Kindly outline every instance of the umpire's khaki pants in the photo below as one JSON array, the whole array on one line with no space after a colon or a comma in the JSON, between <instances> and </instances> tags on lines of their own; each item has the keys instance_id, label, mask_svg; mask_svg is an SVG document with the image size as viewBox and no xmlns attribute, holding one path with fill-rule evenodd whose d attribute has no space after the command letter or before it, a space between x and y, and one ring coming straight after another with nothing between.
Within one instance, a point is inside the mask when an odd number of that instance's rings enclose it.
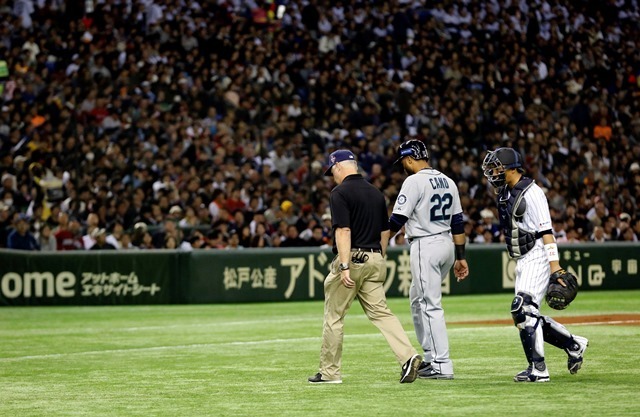
<instances>
[{"instance_id":1,"label":"umpire's khaki pants","mask_svg":"<svg viewBox=\"0 0 640 417\"><path fill-rule=\"evenodd\" d=\"M330 271L324 283L325 298L323 336L319 371L325 380L341 380L341 360L342 354L344 318L356 295L368 318L382 333L395 355L398 362L402 365L417 353L415 349L411 344L406 333L398 319L390 310L387 305L383 284L386 276L386 267L384 258L378 253L368 253L369 258L367 262L360 264L350 263L350 277L356 283L355 288L348 289L342 284L336 256L330 267Z\"/></svg>"}]
</instances>

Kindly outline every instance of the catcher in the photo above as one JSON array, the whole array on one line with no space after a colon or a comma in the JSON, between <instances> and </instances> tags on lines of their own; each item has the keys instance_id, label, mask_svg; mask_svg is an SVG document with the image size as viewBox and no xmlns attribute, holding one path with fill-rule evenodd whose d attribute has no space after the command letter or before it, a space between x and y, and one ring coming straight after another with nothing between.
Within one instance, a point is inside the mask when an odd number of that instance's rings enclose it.
<instances>
[{"instance_id":1,"label":"catcher","mask_svg":"<svg viewBox=\"0 0 640 417\"><path fill-rule=\"evenodd\" d=\"M542 315L539 310L543 297L553 309L565 309L576 297L578 286L576 277L562 269L559 262L558 248L551 229L551 219L545 194L533 180L522 175L524 171L520 154L512 148L499 148L487 153L482 165L484 174L496 192L500 221L510 257L516 259L515 297L511 305L511 312L514 322L520 333L520 337L529 366L513 378L517 382L546 382L550 379L544 356L544 341L563 350L568 354L568 369L571 374L576 374L581 367L588 342L586 338L572 334L562 325L550 317Z\"/></svg>"}]
</instances>

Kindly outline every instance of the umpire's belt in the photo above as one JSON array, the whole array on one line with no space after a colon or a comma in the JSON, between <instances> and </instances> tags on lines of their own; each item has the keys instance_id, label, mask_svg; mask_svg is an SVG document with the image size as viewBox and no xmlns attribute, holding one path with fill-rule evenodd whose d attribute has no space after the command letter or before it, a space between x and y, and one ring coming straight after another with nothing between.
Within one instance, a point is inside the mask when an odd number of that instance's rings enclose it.
<instances>
[{"instance_id":1,"label":"umpire's belt","mask_svg":"<svg viewBox=\"0 0 640 417\"><path fill-rule=\"evenodd\" d=\"M377 253L381 253L381 249L367 248L351 248L351 252L368 252Z\"/></svg>"},{"instance_id":2,"label":"umpire's belt","mask_svg":"<svg viewBox=\"0 0 640 417\"><path fill-rule=\"evenodd\" d=\"M441 232L423 236L420 236L408 238L407 239L408 242L411 243L416 240L424 238L436 236L441 235L449 235L450 230L446 230Z\"/></svg>"}]
</instances>

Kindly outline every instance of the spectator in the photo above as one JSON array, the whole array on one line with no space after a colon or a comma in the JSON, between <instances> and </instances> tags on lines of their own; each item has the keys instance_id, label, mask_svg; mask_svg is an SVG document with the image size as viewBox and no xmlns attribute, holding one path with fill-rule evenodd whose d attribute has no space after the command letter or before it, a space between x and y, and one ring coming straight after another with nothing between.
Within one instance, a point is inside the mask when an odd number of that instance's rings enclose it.
<instances>
[{"instance_id":1,"label":"spectator","mask_svg":"<svg viewBox=\"0 0 640 417\"><path fill-rule=\"evenodd\" d=\"M627 213L622 212L618 217L619 221L618 222L618 226L616 232L617 240L634 240L632 235L633 231L630 224L631 220L631 216ZM631 230L631 233L627 233L628 230Z\"/></svg>"},{"instance_id":2,"label":"spectator","mask_svg":"<svg viewBox=\"0 0 640 417\"><path fill-rule=\"evenodd\" d=\"M554 218L552 222L552 232L557 241L561 241L566 239L567 235L566 230L565 232L566 225L565 221L561 218Z\"/></svg>"},{"instance_id":3,"label":"spectator","mask_svg":"<svg viewBox=\"0 0 640 417\"><path fill-rule=\"evenodd\" d=\"M286 238L280 243L280 247L302 247L307 246L307 242L300 238L297 228L294 224L291 224L286 227Z\"/></svg>"},{"instance_id":4,"label":"spectator","mask_svg":"<svg viewBox=\"0 0 640 417\"><path fill-rule=\"evenodd\" d=\"M124 234L124 229L123 225L119 223L114 223L111 229L111 233L106 237L106 241L112 245L117 249L122 249L122 238Z\"/></svg>"},{"instance_id":5,"label":"spectator","mask_svg":"<svg viewBox=\"0 0 640 417\"><path fill-rule=\"evenodd\" d=\"M148 227L146 223L142 222L137 222L134 226L131 238L131 242L134 247L140 248L146 235L148 234Z\"/></svg>"},{"instance_id":6,"label":"spectator","mask_svg":"<svg viewBox=\"0 0 640 417\"><path fill-rule=\"evenodd\" d=\"M622 232L620 240L628 242L637 242L638 240L637 236L635 234L631 228L627 228Z\"/></svg>"},{"instance_id":7,"label":"spectator","mask_svg":"<svg viewBox=\"0 0 640 417\"><path fill-rule=\"evenodd\" d=\"M207 246L210 248L219 249L223 249L227 246L227 242L222 232L218 230L214 229L208 236L208 241Z\"/></svg>"},{"instance_id":8,"label":"spectator","mask_svg":"<svg viewBox=\"0 0 640 417\"><path fill-rule=\"evenodd\" d=\"M605 236L604 228L600 226L595 226L593 232L589 239L589 241L597 243L603 243L607 241L606 237Z\"/></svg>"},{"instance_id":9,"label":"spectator","mask_svg":"<svg viewBox=\"0 0 640 417\"><path fill-rule=\"evenodd\" d=\"M95 243L91 246L90 250L114 250L117 248L106 240L107 237L105 228L95 228L91 233L91 237L94 239Z\"/></svg>"},{"instance_id":10,"label":"spectator","mask_svg":"<svg viewBox=\"0 0 640 417\"><path fill-rule=\"evenodd\" d=\"M560 240L558 243L567 243L571 244L580 243L580 236L579 231L573 228L568 228L566 232L566 238Z\"/></svg>"},{"instance_id":11,"label":"spectator","mask_svg":"<svg viewBox=\"0 0 640 417\"><path fill-rule=\"evenodd\" d=\"M561 217L586 240L605 219L591 211L598 195L609 213L637 215L634 202L640 198L640 110L636 70L640 63L631 41L639 37L637 2L612 2L606 13L596 7L587 17L580 2L564 2L548 12L516 5L513 13L501 10L497 2L466 2L464 7L435 3L360 3L350 0L323 5L287 3L279 26L258 6L257 22L241 1L231 8L210 4L170 11L152 3L144 25L139 24L137 7L115 9L109 2L96 2L93 25L80 42L75 29L83 25L74 8L50 8L46 2L33 2L26 13L1 8L0 54L11 70L0 96L0 200L14 212L31 212L34 223L47 220L48 210L58 203L61 211L80 220L95 212L100 228L119 223L127 230L140 221L156 227L172 216L171 207L180 206L186 216L190 208L205 232L228 230L227 198L245 204L239 209L249 222L256 211L265 210L268 234L280 219L280 204L292 202L290 217L303 217L302 206L312 204L311 213L323 213L331 184L320 175L325 156L339 146L356 151L370 180L393 202L403 177L389 163L400 138L409 132L427 141L435 167L469 186L461 193L471 230L483 219L477 214L491 206L491 192L476 165L487 149L511 145L526 155L527 167L548 190L554 217ZM194 18L215 23L193 28ZM133 243L140 244L144 235L131 231ZM588 28L592 21L598 22L602 36ZM322 221L326 238L332 232ZM86 231L87 247L94 243ZM241 199L231 195L239 187ZM42 175L31 175L30 165Z\"/></svg>"},{"instance_id":12,"label":"spectator","mask_svg":"<svg viewBox=\"0 0 640 417\"><path fill-rule=\"evenodd\" d=\"M14 230L9 233L7 240L7 249L13 249L35 251L39 251L40 247L37 241L29 229L30 227L27 216L23 212L16 215L14 222Z\"/></svg>"},{"instance_id":13,"label":"spectator","mask_svg":"<svg viewBox=\"0 0 640 417\"><path fill-rule=\"evenodd\" d=\"M152 235L147 231L143 231L142 234L141 238L138 245L136 246L140 249L153 249L155 248Z\"/></svg>"},{"instance_id":14,"label":"spectator","mask_svg":"<svg viewBox=\"0 0 640 417\"><path fill-rule=\"evenodd\" d=\"M594 139L603 139L608 142L611 140L612 134L612 129L607 122L607 119L604 117L602 117L599 122L594 129Z\"/></svg>"},{"instance_id":15,"label":"spectator","mask_svg":"<svg viewBox=\"0 0 640 417\"><path fill-rule=\"evenodd\" d=\"M51 226L47 223L44 223L40 229L39 234L37 241L41 251L57 251L57 242L52 232Z\"/></svg>"},{"instance_id":16,"label":"spectator","mask_svg":"<svg viewBox=\"0 0 640 417\"><path fill-rule=\"evenodd\" d=\"M167 235L165 238L163 247L161 248L168 249L177 249L178 247L175 237L172 235Z\"/></svg>"},{"instance_id":17,"label":"spectator","mask_svg":"<svg viewBox=\"0 0 640 417\"><path fill-rule=\"evenodd\" d=\"M484 243L488 243L497 242L499 238L500 234L500 230L499 226L495 222L495 214L490 208L486 208L480 211L480 220L479 224L484 227Z\"/></svg>"},{"instance_id":18,"label":"spectator","mask_svg":"<svg viewBox=\"0 0 640 417\"><path fill-rule=\"evenodd\" d=\"M321 216L321 217L323 232L323 238L328 242L326 243L331 244L333 233L332 223L331 222L332 218L330 213L326 213Z\"/></svg>"},{"instance_id":19,"label":"spectator","mask_svg":"<svg viewBox=\"0 0 640 417\"><path fill-rule=\"evenodd\" d=\"M256 232L252 236L250 247L255 248L262 248L271 246L271 238L267 232L266 227L264 223L258 223L256 226Z\"/></svg>"},{"instance_id":20,"label":"spectator","mask_svg":"<svg viewBox=\"0 0 640 417\"><path fill-rule=\"evenodd\" d=\"M594 200L594 206L587 212L586 217L592 225L601 225L605 217L609 215L609 211L601 197L596 197Z\"/></svg>"},{"instance_id":21,"label":"spectator","mask_svg":"<svg viewBox=\"0 0 640 417\"><path fill-rule=\"evenodd\" d=\"M241 229L239 233L239 245L246 248L246 247L250 247L251 243L251 235L250 228L247 224L241 228Z\"/></svg>"},{"instance_id":22,"label":"spectator","mask_svg":"<svg viewBox=\"0 0 640 417\"><path fill-rule=\"evenodd\" d=\"M93 232L99 228L100 219L96 213L89 213L86 222L86 233L82 237L84 249L90 249L95 243L95 238Z\"/></svg>"},{"instance_id":23,"label":"spectator","mask_svg":"<svg viewBox=\"0 0 640 417\"><path fill-rule=\"evenodd\" d=\"M182 229L191 229L195 227L200 225L200 222L193 207L187 207L183 218L179 220L178 226Z\"/></svg>"},{"instance_id":24,"label":"spectator","mask_svg":"<svg viewBox=\"0 0 640 417\"><path fill-rule=\"evenodd\" d=\"M240 237L237 231L233 230L230 234L228 239L228 243L225 249L232 250L244 249L244 248L240 243Z\"/></svg>"},{"instance_id":25,"label":"spectator","mask_svg":"<svg viewBox=\"0 0 640 417\"><path fill-rule=\"evenodd\" d=\"M299 219L299 218L294 212L293 202L286 200L281 203L280 207L281 213L281 219L285 221L289 225L296 225Z\"/></svg>"},{"instance_id":26,"label":"spectator","mask_svg":"<svg viewBox=\"0 0 640 417\"><path fill-rule=\"evenodd\" d=\"M184 217L184 212L182 208L178 205L173 205L169 210L168 216L166 216L167 219L171 219L179 223Z\"/></svg>"},{"instance_id":27,"label":"spectator","mask_svg":"<svg viewBox=\"0 0 640 417\"><path fill-rule=\"evenodd\" d=\"M11 215L10 208L0 201L0 247L4 248L7 244L7 240L8 236L11 231L12 220Z\"/></svg>"},{"instance_id":28,"label":"spectator","mask_svg":"<svg viewBox=\"0 0 640 417\"><path fill-rule=\"evenodd\" d=\"M307 246L314 247L328 247L327 243L323 236L323 228L319 225L315 224L312 228L312 233L310 237L307 241Z\"/></svg>"},{"instance_id":29,"label":"spectator","mask_svg":"<svg viewBox=\"0 0 640 417\"><path fill-rule=\"evenodd\" d=\"M120 249L128 250L132 249L136 249L132 242L131 234L127 233L123 233L121 238L120 241Z\"/></svg>"},{"instance_id":30,"label":"spectator","mask_svg":"<svg viewBox=\"0 0 640 417\"><path fill-rule=\"evenodd\" d=\"M166 248L167 237L172 237L175 242L176 248L182 240L183 233L178 229L176 221L171 219L167 219L163 224L162 228L157 231L153 234L153 246L156 248Z\"/></svg>"},{"instance_id":31,"label":"spectator","mask_svg":"<svg viewBox=\"0 0 640 417\"><path fill-rule=\"evenodd\" d=\"M219 220L220 216L220 211L225 205L225 196L224 191L220 189L214 190L211 202L209 205L209 212L211 216L212 222Z\"/></svg>"}]
</instances>

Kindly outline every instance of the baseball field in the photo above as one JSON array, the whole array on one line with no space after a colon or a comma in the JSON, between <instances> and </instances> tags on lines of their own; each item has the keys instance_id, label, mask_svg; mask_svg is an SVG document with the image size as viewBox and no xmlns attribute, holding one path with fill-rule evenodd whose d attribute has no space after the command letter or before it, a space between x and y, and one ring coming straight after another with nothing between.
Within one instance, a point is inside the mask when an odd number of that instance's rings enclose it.
<instances>
[{"instance_id":1,"label":"baseball field","mask_svg":"<svg viewBox=\"0 0 640 417\"><path fill-rule=\"evenodd\" d=\"M356 303L346 319L342 385L314 385L307 383L307 377L317 372L323 309L321 302L206 305L0 308L0 416L345 416L482 416L486 415L623 416L640 415L640 291L582 292L568 310L553 313L546 305L543 310L590 340L583 367L577 375L568 374L565 353L546 345L551 382L540 384L515 384L511 377L526 367L516 329L511 324L509 309L512 295L452 296L443 299L456 375L453 381L418 380L412 384L398 384L400 368L382 336L368 321ZM416 347L407 299L391 299L388 303L401 320Z\"/></svg>"}]
</instances>

